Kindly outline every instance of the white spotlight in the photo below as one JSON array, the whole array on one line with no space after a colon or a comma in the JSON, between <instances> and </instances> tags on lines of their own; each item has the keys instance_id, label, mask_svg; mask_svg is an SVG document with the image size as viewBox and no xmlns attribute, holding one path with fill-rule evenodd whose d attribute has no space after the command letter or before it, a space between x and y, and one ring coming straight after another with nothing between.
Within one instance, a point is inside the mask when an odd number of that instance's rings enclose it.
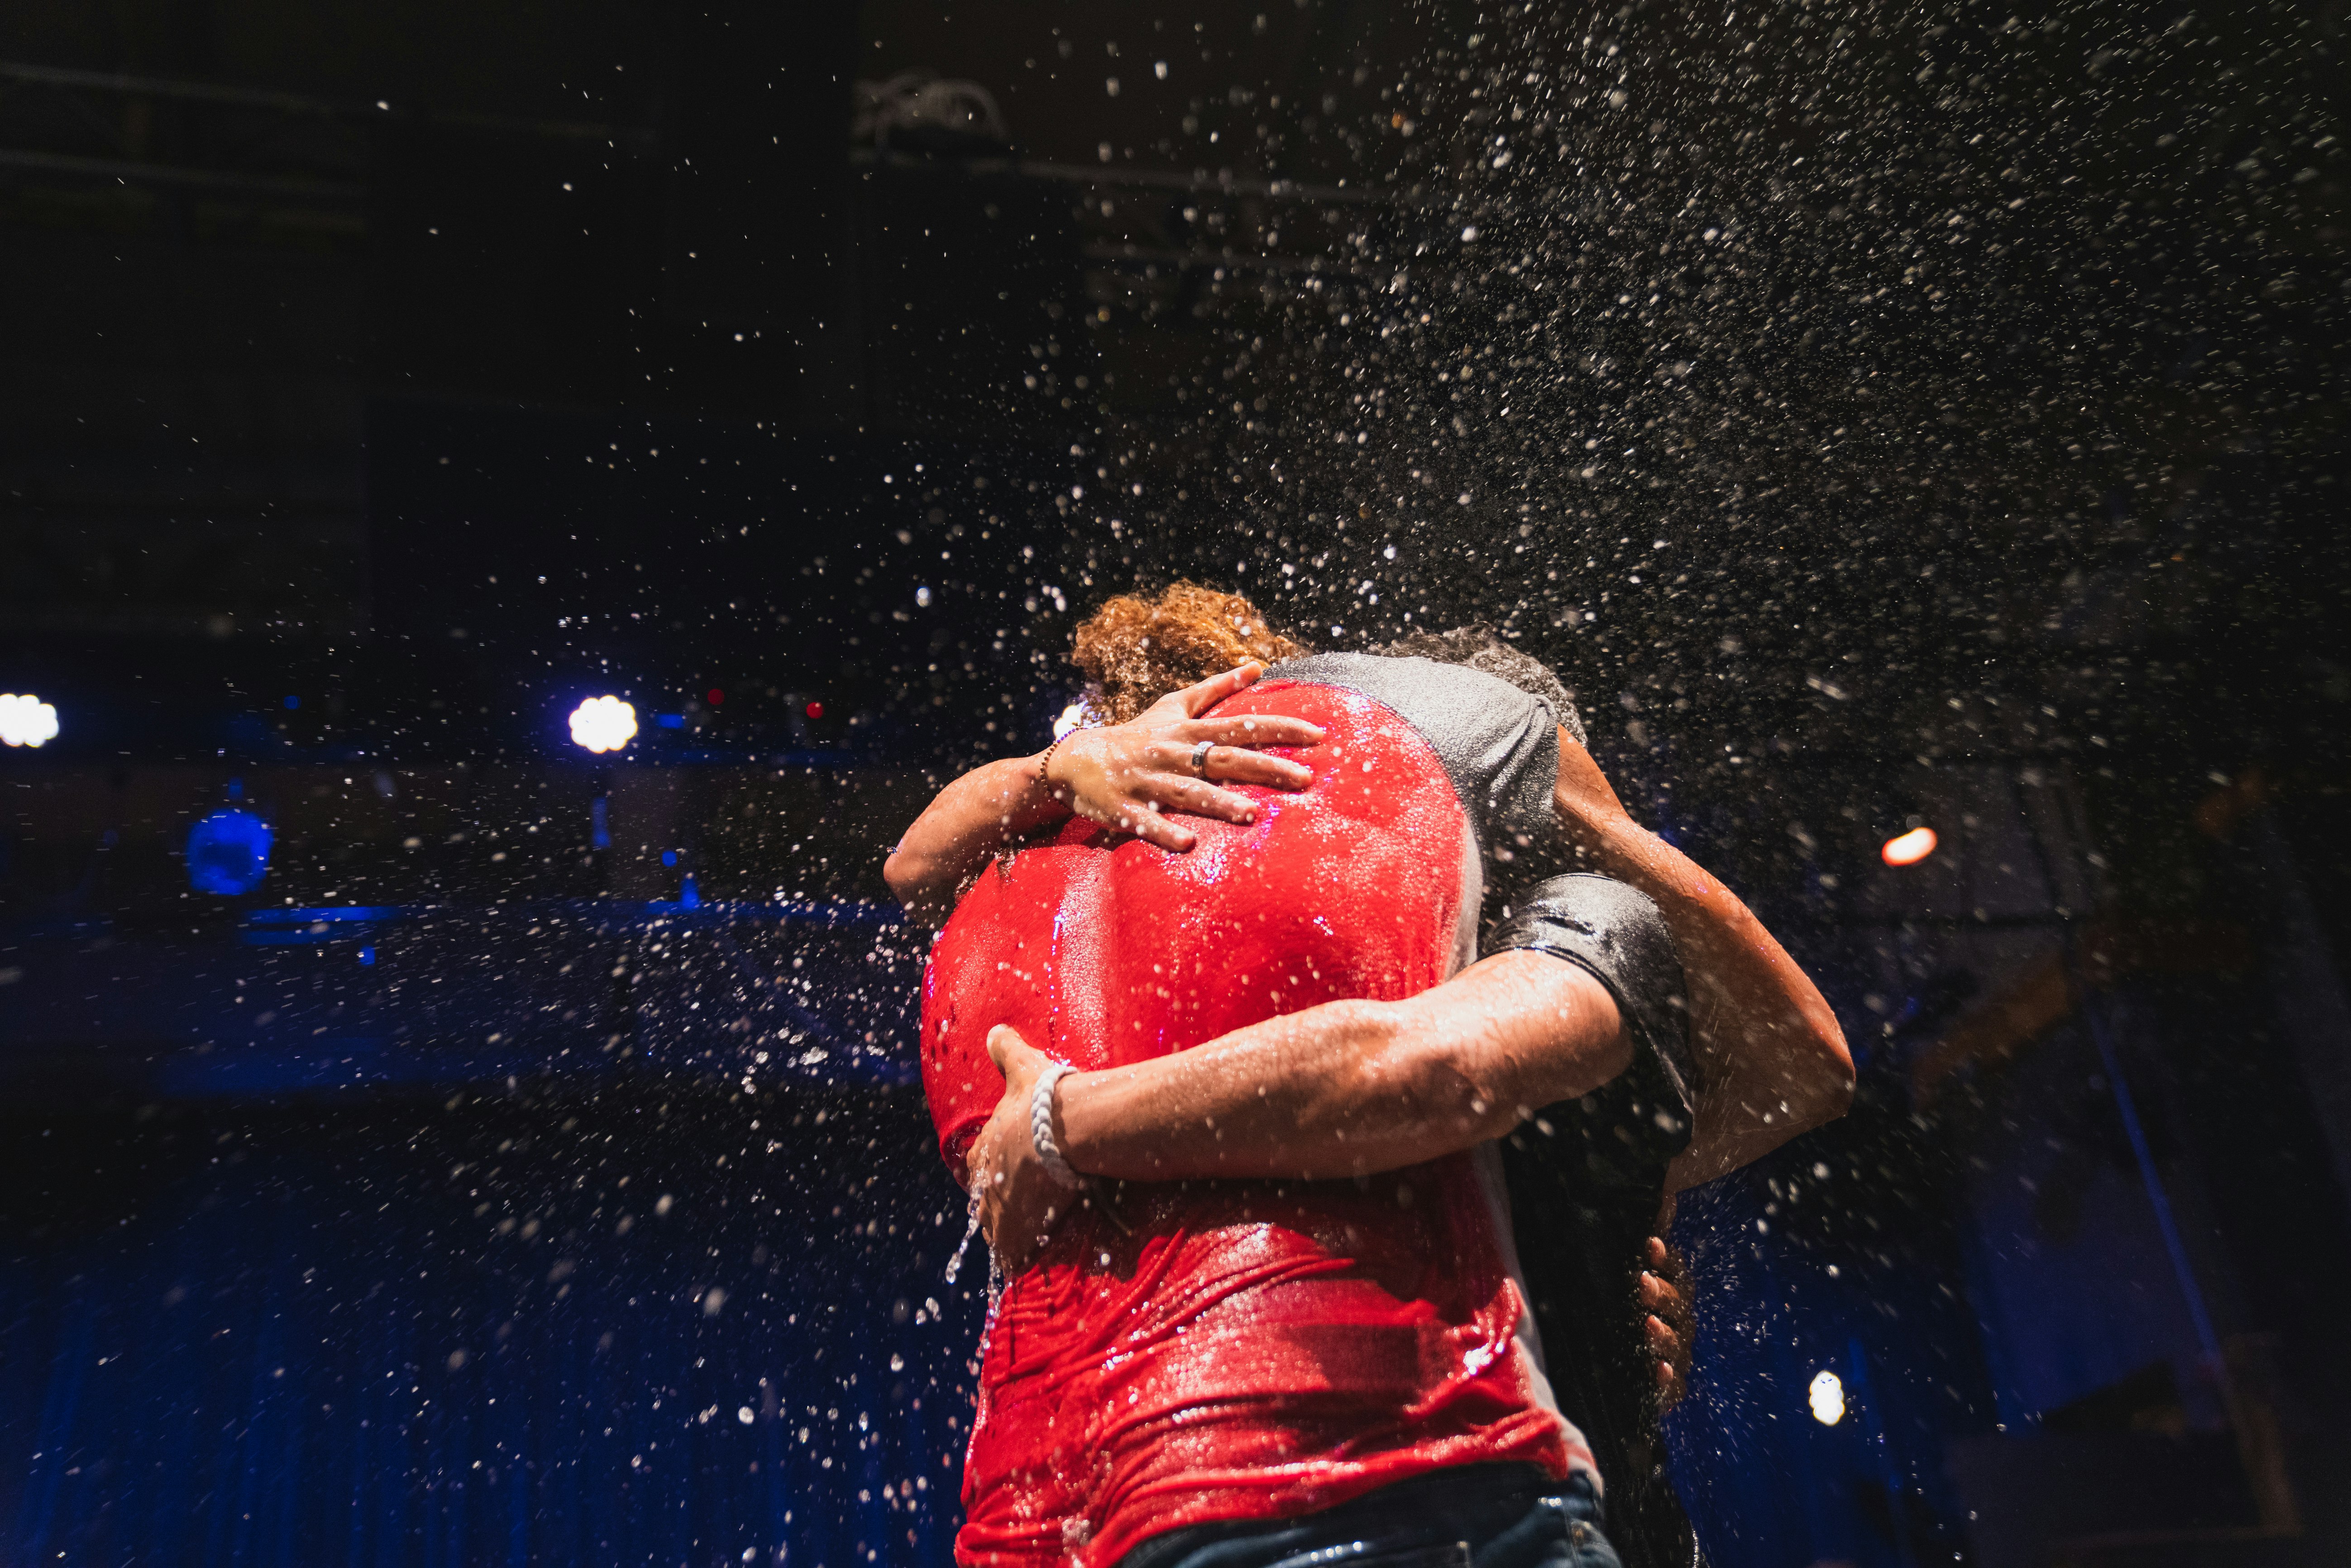
<instances>
[{"instance_id":1,"label":"white spotlight","mask_svg":"<svg viewBox=\"0 0 2351 1568\"><path fill-rule=\"evenodd\" d=\"M60 733L56 707L29 694L0 694L0 743L11 747L38 747Z\"/></svg>"},{"instance_id":2,"label":"white spotlight","mask_svg":"<svg viewBox=\"0 0 2351 1568\"><path fill-rule=\"evenodd\" d=\"M638 727L633 706L615 696L604 695L585 700L569 715L569 731L575 743L595 753L620 751L635 737Z\"/></svg>"},{"instance_id":3,"label":"white spotlight","mask_svg":"<svg viewBox=\"0 0 2351 1568\"><path fill-rule=\"evenodd\" d=\"M1825 1426L1834 1426L1841 1420L1845 1413L1844 1391L1841 1380L1834 1371L1823 1370L1817 1374L1808 1388L1811 1411L1815 1420Z\"/></svg>"}]
</instances>

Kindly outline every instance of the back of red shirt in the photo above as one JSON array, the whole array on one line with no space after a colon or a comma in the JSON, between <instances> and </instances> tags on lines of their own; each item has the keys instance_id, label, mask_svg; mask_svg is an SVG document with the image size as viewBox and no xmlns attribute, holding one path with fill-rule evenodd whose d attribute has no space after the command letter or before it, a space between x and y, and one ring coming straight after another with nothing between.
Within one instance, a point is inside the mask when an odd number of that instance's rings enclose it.
<instances>
[{"instance_id":1,"label":"back of red shirt","mask_svg":"<svg viewBox=\"0 0 2351 1568\"><path fill-rule=\"evenodd\" d=\"M1112 1562L1150 1534L1209 1521L1292 1517L1440 1466L1516 1458L1562 1475L1589 1457L1553 1409L1528 1348L1498 1181L1465 1154L1363 1182L1126 1184L1118 1197L1130 1236L1081 1211L1006 1290L981 1372L981 1405L966 1471L963 1563ZM1048 1055L1087 1070L1145 1061L1271 1017L1340 998L1402 999L1439 983L1470 955L1494 809L1479 793L1509 767L1464 773L1458 732L1431 736L1389 705L1337 685L1269 677L1217 711L1301 716L1326 728L1324 744L1294 753L1315 775L1301 793L1255 789L1259 820L1247 827L1197 820L1198 846L1179 856L1083 823L983 874L938 941L925 982L922 1062L943 1151L954 1164L1003 1093L983 1044L988 1028L1008 1022ZM1510 706L1531 702L1488 677L1447 670L1446 689ZM1511 739L1468 749L1506 765L1528 747ZM1544 708L1517 728L1552 745Z\"/></svg>"}]
</instances>

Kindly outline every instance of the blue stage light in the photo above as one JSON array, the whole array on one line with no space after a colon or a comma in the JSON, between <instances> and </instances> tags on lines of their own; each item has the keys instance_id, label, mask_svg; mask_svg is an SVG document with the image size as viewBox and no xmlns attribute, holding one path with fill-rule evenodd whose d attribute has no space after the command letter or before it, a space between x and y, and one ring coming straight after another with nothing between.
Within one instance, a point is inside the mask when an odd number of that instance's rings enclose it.
<instances>
[{"instance_id":1,"label":"blue stage light","mask_svg":"<svg viewBox=\"0 0 2351 1568\"><path fill-rule=\"evenodd\" d=\"M266 821L248 811L228 808L205 817L190 828L184 859L191 886L199 893L233 896L249 894L261 883L267 873L273 833Z\"/></svg>"}]
</instances>

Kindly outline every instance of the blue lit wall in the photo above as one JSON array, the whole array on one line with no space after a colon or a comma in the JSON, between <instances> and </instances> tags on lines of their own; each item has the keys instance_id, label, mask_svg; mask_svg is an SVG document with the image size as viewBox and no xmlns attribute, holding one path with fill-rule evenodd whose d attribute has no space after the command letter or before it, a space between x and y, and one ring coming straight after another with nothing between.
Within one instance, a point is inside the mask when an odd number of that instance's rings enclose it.
<instances>
[{"instance_id":1,"label":"blue lit wall","mask_svg":"<svg viewBox=\"0 0 2351 1568\"><path fill-rule=\"evenodd\" d=\"M867 907L540 900L497 906L256 907L229 930L16 929L0 952L0 1072L14 1116L0 1145L0 1561L55 1563L411 1564L943 1561L952 1534L983 1263L950 1290L942 1275L965 1218L909 1075L916 953L883 912Z\"/></svg>"},{"instance_id":2,"label":"blue lit wall","mask_svg":"<svg viewBox=\"0 0 2351 1568\"><path fill-rule=\"evenodd\" d=\"M0 936L0 1561L120 1564L792 1563L945 1563L954 1526L983 1267L946 1287L961 1198L938 1166L914 1075L910 1027L924 944L873 905L540 898L493 904L255 905L201 929L131 920L23 925ZM2183 1364L2184 1433L2141 1430L2145 1411L2098 1405L2181 1338L2110 1092L2071 1030L1922 1115L1907 1074L1958 999L1938 978L1868 1009L1858 934L1795 897L1761 910L1842 1008L1863 1069L1855 1113L1686 1202L1678 1228L1698 1288L1699 1362L1691 1396L1665 1427L1672 1469L1720 1568L2037 1563L2043 1542L2085 1526L2246 1529L2253 1509L2235 1448ZM2221 1327L2276 1328L2288 1348L2331 1344L2346 1253L2317 1166L2325 1157L2262 985L2220 975L2107 995L2154 1148L2200 1219ZM1844 1382L1847 1416L1825 1427L1806 1411L1805 1386L1823 1369ZM2297 1359L2316 1404L2334 1375L2323 1355ZM2008 1546L1977 1503L2000 1499Z\"/></svg>"},{"instance_id":3,"label":"blue lit wall","mask_svg":"<svg viewBox=\"0 0 2351 1568\"><path fill-rule=\"evenodd\" d=\"M571 1099L498 1099L67 1119L9 1146L0 1247L0 1449L27 1460L0 1472L0 1560L67 1564L852 1563L945 1560L952 1530L977 1302L941 1280L964 1218L914 1096L810 1092L714 1103L644 1082Z\"/></svg>"}]
</instances>

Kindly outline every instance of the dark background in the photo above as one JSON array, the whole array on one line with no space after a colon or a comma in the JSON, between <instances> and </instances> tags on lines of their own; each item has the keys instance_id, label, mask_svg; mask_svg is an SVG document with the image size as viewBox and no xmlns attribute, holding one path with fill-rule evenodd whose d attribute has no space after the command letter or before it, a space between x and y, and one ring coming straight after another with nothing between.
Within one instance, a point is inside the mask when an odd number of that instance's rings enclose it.
<instances>
[{"instance_id":1,"label":"dark background","mask_svg":"<svg viewBox=\"0 0 2351 1568\"><path fill-rule=\"evenodd\" d=\"M880 857L935 784L977 758L1031 751L1068 695L1068 630L1110 591L1186 574L1239 589L1322 647L1484 619L1562 670L1627 803L1742 892L1821 980L1862 1067L1855 1113L1683 1203L1702 1323L1694 1395L1667 1423L1677 1478L1721 1564L2334 1563L2351 1547L2342 1302L2351 1272L2344 444L2346 292L2342 5L1520 7L1310 0L1190 6L121 3L14 5L0 21L0 686L57 706L59 737L0 760L0 1561L30 1563L946 1562L980 1292L943 1280L961 1208L929 1149L908 1030L923 943L887 906ZM270 826L268 876L237 896L191 885L189 828L225 809ZM616 758L573 747L564 716L609 692L644 725ZM904 113L908 71L968 84L962 113ZM1924 822L1942 847L1899 870L1878 845ZM1848 1413L1815 1423L1805 1390L1828 1371Z\"/></svg>"}]
</instances>

